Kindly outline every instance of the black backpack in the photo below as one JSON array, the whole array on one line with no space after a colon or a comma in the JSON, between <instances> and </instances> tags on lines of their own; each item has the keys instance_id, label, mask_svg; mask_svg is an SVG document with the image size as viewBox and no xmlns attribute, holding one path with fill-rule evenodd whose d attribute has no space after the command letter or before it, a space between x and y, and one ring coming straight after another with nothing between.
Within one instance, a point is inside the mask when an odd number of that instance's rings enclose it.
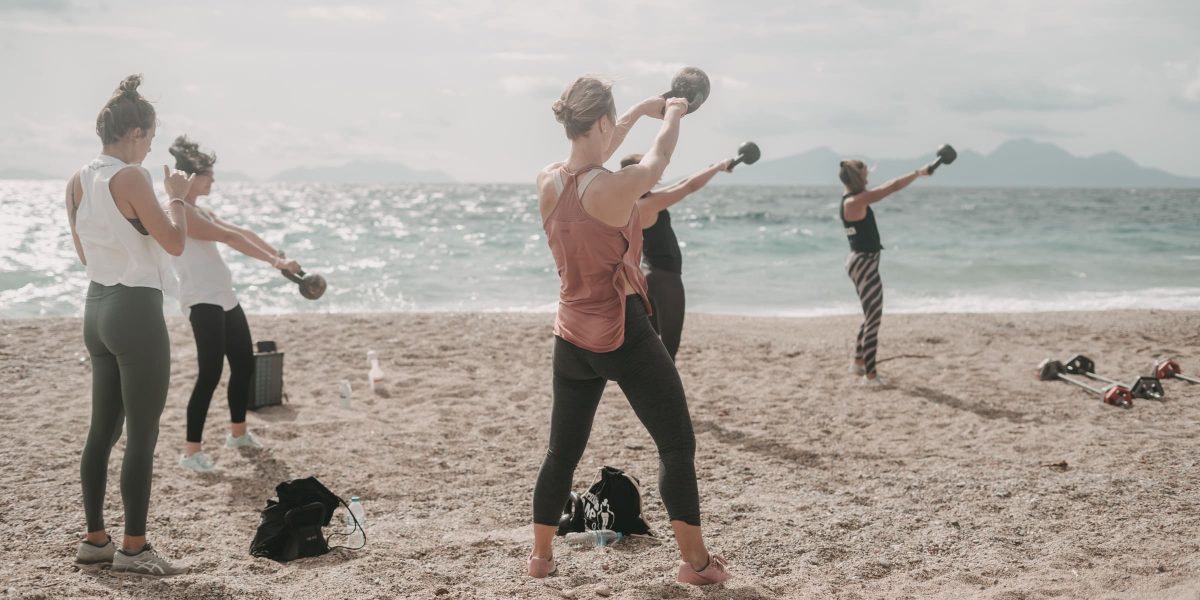
<instances>
[{"instance_id":1,"label":"black backpack","mask_svg":"<svg viewBox=\"0 0 1200 600\"><path fill-rule=\"evenodd\" d=\"M348 514L352 514L344 501L313 477L302 479L281 482L276 488L277 498L268 499L267 505L261 513L260 523L250 547L250 555L258 557L264 557L281 562L286 562L299 558L319 556L330 552L329 539L335 535L349 535L338 533L326 537L320 528L329 525L335 508L340 504L346 507ZM345 546L333 546L357 550L365 546L366 533L354 517L356 531L363 531L364 543L356 549Z\"/></svg>"},{"instance_id":2,"label":"black backpack","mask_svg":"<svg viewBox=\"0 0 1200 600\"><path fill-rule=\"evenodd\" d=\"M562 535L572 532L607 529L627 535L653 535L647 523L642 516L642 506L639 480L617 468L605 466L600 469L600 478L583 494L571 493L559 523L557 534Z\"/></svg>"}]
</instances>

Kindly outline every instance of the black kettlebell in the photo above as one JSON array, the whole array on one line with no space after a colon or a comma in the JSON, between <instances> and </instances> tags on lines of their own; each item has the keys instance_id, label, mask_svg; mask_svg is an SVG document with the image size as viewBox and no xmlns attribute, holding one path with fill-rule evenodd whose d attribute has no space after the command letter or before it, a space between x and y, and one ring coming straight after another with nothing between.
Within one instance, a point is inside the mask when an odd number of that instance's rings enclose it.
<instances>
[{"instance_id":1,"label":"black kettlebell","mask_svg":"<svg viewBox=\"0 0 1200 600\"><path fill-rule=\"evenodd\" d=\"M671 89L660 96L665 99L676 98L685 98L688 102L688 109L686 114L690 114L699 108L706 100L709 95L711 86L709 79L705 72L698 68L692 67L684 67L672 78Z\"/></svg>"},{"instance_id":2,"label":"black kettlebell","mask_svg":"<svg viewBox=\"0 0 1200 600\"><path fill-rule=\"evenodd\" d=\"M299 285L301 295L308 299L313 300L319 299L324 293L327 287L325 279L319 274L306 274L302 269L296 273L292 273L286 270L280 270L285 277Z\"/></svg>"},{"instance_id":3,"label":"black kettlebell","mask_svg":"<svg viewBox=\"0 0 1200 600\"><path fill-rule=\"evenodd\" d=\"M953 147L948 144L944 144L936 150L937 159L927 167L930 175L942 164L951 164L956 160L957 154Z\"/></svg>"},{"instance_id":4,"label":"black kettlebell","mask_svg":"<svg viewBox=\"0 0 1200 600\"><path fill-rule=\"evenodd\" d=\"M741 144L738 148L738 154L729 167L730 171L739 164L753 164L758 161L761 155L759 147L753 141L748 141Z\"/></svg>"}]
</instances>

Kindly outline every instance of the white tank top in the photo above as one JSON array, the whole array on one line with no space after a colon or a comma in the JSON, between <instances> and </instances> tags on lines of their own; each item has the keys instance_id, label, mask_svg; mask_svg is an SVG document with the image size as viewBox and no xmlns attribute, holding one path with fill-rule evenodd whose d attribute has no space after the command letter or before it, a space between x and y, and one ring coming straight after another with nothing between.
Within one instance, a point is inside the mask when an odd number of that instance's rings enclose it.
<instances>
[{"instance_id":1,"label":"white tank top","mask_svg":"<svg viewBox=\"0 0 1200 600\"><path fill-rule=\"evenodd\" d=\"M172 257L172 262L179 277L180 289L179 298L182 310L185 315L190 314L190 307L199 304L211 304L221 306L226 312L237 306L238 301L233 289L232 274L220 254L216 242L196 239L189 237L183 253L177 257Z\"/></svg>"},{"instance_id":2,"label":"white tank top","mask_svg":"<svg viewBox=\"0 0 1200 600\"><path fill-rule=\"evenodd\" d=\"M79 179L83 193L76 215L76 229L86 260L86 271L90 280L102 285L109 286L120 284L131 287L148 287L158 289L171 296L177 295L177 282L166 253L152 236L141 234L120 211L113 197L109 186L112 178L123 169L130 167L137 168L152 185L149 173L139 165L127 164L116 158L102 154L79 170Z\"/></svg>"}]
</instances>

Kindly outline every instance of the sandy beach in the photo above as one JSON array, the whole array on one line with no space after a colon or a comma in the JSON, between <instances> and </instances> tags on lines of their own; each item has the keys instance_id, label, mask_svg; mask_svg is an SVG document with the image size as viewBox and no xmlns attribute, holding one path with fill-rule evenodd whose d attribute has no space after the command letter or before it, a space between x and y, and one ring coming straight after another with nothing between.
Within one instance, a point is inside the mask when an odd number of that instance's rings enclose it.
<instances>
[{"instance_id":1,"label":"sandy beach","mask_svg":"<svg viewBox=\"0 0 1200 600\"><path fill-rule=\"evenodd\" d=\"M174 367L158 448L148 535L165 555L192 564L192 574L154 582L76 569L71 562L83 529L78 460L88 422L90 369L77 319L0 320L0 390L1 526L10 537L0 552L0 587L8 598L600 598L1044 598L1200 598L1200 387L1167 380L1165 402L1138 400L1132 410L1113 408L1067 384L1035 382L1032 370L1041 359L1083 352L1120 379L1145 371L1156 356L1173 356L1191 373L1200 372L1200 312L1133 312L885 316L879 370L894 385L879 392L858 387L846 370L856 318L792 319L689 315L679 362L695 424L704 525L712 547L728 558L737 580L716 589L688 588L672 581L677 556L657 490L654 446L614 384L607 392L574 487L585 490L605 463L623 468L644 481L647 518L662 542L634 540L600 551L574 551L556 544L559 574L542 582L525 577L532 487L549 432L551 316L543 314L413 314L250 316L256 339L275 339L286 353L287 405L250 414L250 427L268 447L261 452L223 449L228 414L221 385L208 416L206 445L224 472L198 476L176 466L184 435L185 407L196 370L192 337L186 320L170 318ZM260 510L280 480L315 475L337 493L362 497L371 535L368 549L281 564L247 554ZM106 518L115 537L122 521L118 487L122 440L111 460ZM366 350L377 349L389 378L387 398L366 392ZM340 379L355 384L352 409L337 406Z\"/></svg>"}]
</instances>

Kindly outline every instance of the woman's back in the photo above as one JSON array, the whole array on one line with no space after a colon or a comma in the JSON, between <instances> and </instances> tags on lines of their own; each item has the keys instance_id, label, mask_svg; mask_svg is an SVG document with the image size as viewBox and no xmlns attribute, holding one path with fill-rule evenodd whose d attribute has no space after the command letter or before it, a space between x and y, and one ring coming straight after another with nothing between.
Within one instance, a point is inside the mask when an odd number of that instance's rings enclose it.
<instances>
[{"instance_id":1,"label":"woman's back","mask_svg":"<svg viewBox=\"0 0 1200 600\"><path fill-rule=\"evenodd\" d=\"M151 236L139 232L133 223L122 214L111 192L110 183L117 174L128 167L138 168L149 181L149 174L139 166L127 164L116 158L102 154L81 168L78 175L83 194L75 217L75 227L87 260L86 268L89 279L105 286L121 284L130 287L151 287L173 294L175 290L175 279L165 252Z\"/></svg>"},{"instance_id":2,"label":"woman's back","mask_svg":"<svg viewBox=\"0 0 1200 600\"><path fill-rule=\"evenodd\" d=\"M558 196L543 224L560 278L560 301L555 326L555 334L576 345L595 352L606 352L616 349L624 340L624 318L626 287L641 296L649 309L649 301L644 278L639 265L642 248L641 226L637 210L631 206L628 221L621 227L610 225L588 213L581 199L595 178L608 171L600 167L572 172L563 167L554 172L554 189Z\"/></svg>"}]
</instances>

